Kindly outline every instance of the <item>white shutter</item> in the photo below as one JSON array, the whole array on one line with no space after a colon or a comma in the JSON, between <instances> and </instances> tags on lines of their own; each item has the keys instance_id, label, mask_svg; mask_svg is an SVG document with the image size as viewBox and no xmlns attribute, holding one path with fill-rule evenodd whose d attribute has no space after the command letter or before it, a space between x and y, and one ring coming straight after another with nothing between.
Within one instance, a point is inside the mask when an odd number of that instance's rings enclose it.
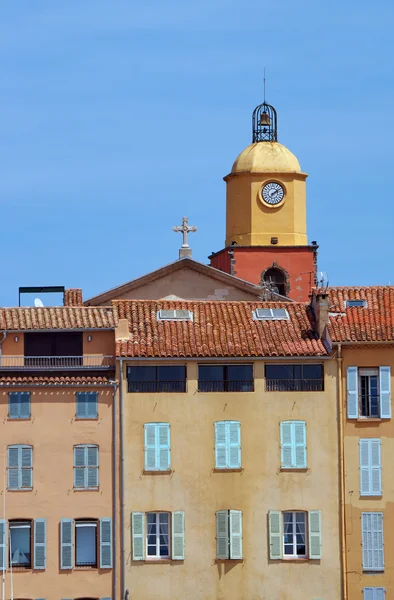
<instances>
[{"instance_id":1,"label":"white shutter","mask_svg":"<svg viewBox=\"0 0 394 600\"><path fill-rule=\"evenodd\" d=\"M227 440L228 464L229 468L241 468L241 428L239 422L234 421L227 424Z\"/></svg>"},{"instance_id":2,"label":"white shutter","mask_svg":"<svg viewBox=\"0 0 394 600\"><path fill-rule=\"evenodd\" d=\"M307 467L306 454L306 423L302 421L296 421L293 423L294 439L294 450L293 457L295 468L300 469Z\"/></svg>"},{"instance_id":3,"label":"white shutter","mask_svg":"<svg viewBox=\"0 0 394 600\"><path fill-rule=\"evenodd\" d=\"M228 521L229 519L227 510L221 510L216 512L216 555L217 559L229 559L229 532Z\"/></svg>"},{"instance_id":4,"label":"white shutter","mask_svg":"<svg viewBox=\"0 0 394 600\"><path fill-rule=\"evenodd\" d=\"M229 511L230 546L230 559L242 559L242 511L236 510L231 510Z\"/></svg>"},{"instance_id":5,"label":"white shutter","mask_svg":"<svg viewBox=\"0 0 394 600\"><path fill-rule=\"evenodd\" d=\"M370 571L384 571L384 550L383 527L383 514L380 512L364 512L362 515L362 542L363 570Z\"/></svg>"},{"instance_id":6,"label":"white shutter","mask_svg":"<svg viewBox=\"0 0 394 600\"><path fill-rule=\"evenodd\" d=\"M381 439L370 439L370 454L371 476L371 495L375 495L379 496L382 495L382 479L381 456Z\"/></svg>"},{"instance_id":7,"label":"white shutter","mask_svg":"<svg viewBox=\"0 0 394 600\"><path fill-rule=\"evenodd\" d=\"M309 525L309 559L321 559L322 555L321 547L322 545L321 536L322 538L321 527L321 510L315 510L313 511L309 511L308 515Z\"/></svg>"},{"instance_id":8,"label":"white shutter","mask_svg":"<svg viewBox=\"0 0 394 600\"><path fill-rule=\"evenodd\" d=\"M366 588L363 588L363 600L375 600L375 589L370 587Z\"/></svg>"},{"instance_id":9,"label":"white shutter","mask_svg":"<svg viewBox=\"0 0 394 600\"><path fill-rule=\"evenodd\" d=\"M172 513L172 560L184 560L185 556L185 513L182 511L177 511Z\"/></svg>"},{"instance_id":10,"label":"white shutter","mask_svg":"<svg viewBox=\"0 0 394 600\"><path fill-rule=\"evenodd\" d=\"M271 560L277 560L282 559L283 551L283 536L282 517L282 513L279 511L269 511L269 540L270 550L269 555Z\"/></svg>"},{"instance_id":11,"label":"white shutter","mask_svg":"<svg viewBox=\"0 0 394 600\"><path fill-rule=\"evenodd\" d=\"M391 371L389 366L383 366L379 368L380 394L380 414L381 418L390 419L391 417Z\"/></svg>"},{"instance_id":12,"label":"white shutter","mask_svg":"<svg viewBox=\"0 0 394 600\"><path fill-rule=\"evenodd\" d=\"M366 438L360 440L360 495L365 496L379 496L382 494L381 475L381 452L380 447L381 443L380 439L372 439Z\"/></svg>"},{"instance_id":13,"label":"white shutter","mask_svg":"<svg viewBox=\"0 0 394 600\"><path fill-rule=\"evenodd\" d=\"M156 459L156 463L158 466L159 470L170 470L170 425L167 423L159 423L157 426L158 455Z\"/></svg>"},{"instance_id":14,"label":"white shutter","mask_svg":"<svg viewBox=\"0 0 394 600\"><path fill-rule=\"evenodd\" d=\"M289 469L293 467L292 456L292 425L290 421L280 422L280 431L281 453L281 468L285 469Z\"/></svg>"},{"instance_id":15,"label":"white shutter","mask_svg":"<svg viewBox=\"0 0 394 600\"><path fill-rule=\"evenodd\" d=\"M358 419L358 367L352 366L347 368L347 415L349 419Z\"/></svg>"},{"instance_id":16,"label":"white shutter","mask_svg":"<svg viewBox=\"0 0 394 600\"><path fill-rule=\"evenodd\" d=\"M373 526L373 536L374 558L374 569L378 571L384 571L384 549L383 526L383 514L379 512L373 514L372 520Z\"/></svg>"},{"instance_id":17,"label":"white shutter","mask_svg":"<svg viewBox=\"0 0 394 600\"><path fill-rule=\"evenodd\" d=\"M145 534L144 536L145 528L145 513L137 512L132 512L132 545L133 559L134 561L141 560L145 560Z\"/></svg>"},{"instance_id":18,"label":"white shutter","mask_svg":"<svg viewBox=\"0 0 394 600\"><path fill-rule=\"evenodd\" d=\"M227 442L226 429L226 421L215 422L215 465L218 469L227 467L227 447L226 440Z\"/></svg>"},{"instance_id":19,"label":"white shutter","mask_svg":"<svg viewBox=\"0 0 394 600\"><path fill-rule=\"evenodd\" d=\"M360 448L360 495L370 495L371 491L370 463L370 439L360 439L359 444Z\"/></svg>"}]
</instances>

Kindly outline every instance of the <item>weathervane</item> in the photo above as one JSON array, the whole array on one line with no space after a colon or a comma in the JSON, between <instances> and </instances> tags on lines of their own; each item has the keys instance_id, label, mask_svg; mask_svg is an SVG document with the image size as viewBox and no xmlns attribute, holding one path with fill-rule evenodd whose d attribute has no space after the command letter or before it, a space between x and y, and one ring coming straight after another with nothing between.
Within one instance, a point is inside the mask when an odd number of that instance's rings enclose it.
<instances>
[{"instance_id":1,"label":"weathervane","mask_svg":"<svg viewBox=\"0 0 394 600\"><path fill-rule=\"evenodd\" d=\"M188 233L197 231L197 226L188 226L188 217L182 217L182 226L173 226L173 231L177 232L181 232L183 235L183 243L181 248L179 251L179 258L187 257L191 258L192 254L192 250L188 243Z\"/></svg>"}]
</instances>

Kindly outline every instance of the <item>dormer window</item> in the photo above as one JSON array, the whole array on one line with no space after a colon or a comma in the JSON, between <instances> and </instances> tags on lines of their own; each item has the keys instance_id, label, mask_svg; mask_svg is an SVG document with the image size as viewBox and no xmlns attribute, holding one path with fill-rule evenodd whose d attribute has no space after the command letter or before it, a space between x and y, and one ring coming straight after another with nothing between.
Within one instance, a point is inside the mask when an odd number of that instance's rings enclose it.
<instances>
[{"instance_id":1,"label":"dormer window","mask_svg":"<svg viewBox=\"0 0 394 600\"><path fill-rule=\"evenodd\" d=\"M188 310L178 309L160 309L157 313L157 321L193 321L193 312Z\"/></svg>"},{"instance_id":2,"label":"dormer window","mask_svg":"<svg viewBox=\"0 0 394 600\"><path fill-rule=\"evenodd\" d=\"M345 303L345 307L348 308L356 307L367 308L368 306L368 304L366 300L364 299L354 299L352 300L346 300Z\"/></svg>"},{"instance_id":3,"label":"dormer window","mask_svg":"<svg viewBox=\"0 0 394 600\"><path fill-rule=\"evenodd\" d=\"M289 320L289 315L287 310L283 308L259 308L253 311L253 316L254 320L262 320L266 321L271 320Z\"/></svg>"}]
</instances>

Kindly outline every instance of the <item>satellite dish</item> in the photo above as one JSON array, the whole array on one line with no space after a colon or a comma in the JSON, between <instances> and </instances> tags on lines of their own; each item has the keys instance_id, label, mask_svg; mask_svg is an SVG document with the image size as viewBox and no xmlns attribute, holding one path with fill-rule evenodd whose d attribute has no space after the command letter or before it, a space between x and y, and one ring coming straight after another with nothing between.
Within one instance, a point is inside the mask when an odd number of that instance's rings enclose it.
<instances>
[{"instance_id":1,"label":"satellite dish","mask_svg":"<svg viewBox=\"0 0 394 600\"><path fill-rule=\"evenodd\" d=\"M44 307L44 305L41 299L39 298L35 298L34 301L34 306L37 307Z\"/></svg>"}]
</instances>

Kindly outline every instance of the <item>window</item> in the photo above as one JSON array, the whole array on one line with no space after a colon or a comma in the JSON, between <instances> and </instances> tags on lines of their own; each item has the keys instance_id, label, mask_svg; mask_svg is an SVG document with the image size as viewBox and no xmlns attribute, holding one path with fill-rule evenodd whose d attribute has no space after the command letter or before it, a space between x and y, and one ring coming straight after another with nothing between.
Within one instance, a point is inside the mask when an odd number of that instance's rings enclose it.
<instances>
[{"instance_id":1,"label":"window","mask_svg":"<svg viewBox=\"0 0 394 600\"><path fill-rule=\"evenodd\" d=\"M185 517L183 511L167 512L164 511L160 512L132 512L132 530L133 560L137 561L170 559L175 560L184 560L185 554L184 543L185 545Z\"/></svg>"},{"instance_id":2,"label":"window","mask_svg":"<svg viewBox=\"0 0 394 600\"><path fill-rule=\"evenodd\" d=\"M306 448L306 423L303 421L285 421L280 423L281 460L281 469L304 469L307 467Z\"/></svg>"},{"instance_id":3,"label":"window","mask_svg":"<svg viewBox=\"0 0 394 600\"><path fill-rule=\"evenodd\" d=\"M8 535L7 532L7 520L2 519L0 522L0 570L5 570L8 564L14 567L28 568L32 568L32 557L33 559L33 568L36 570L42 570L46 568L46 519L26 520L12 520L8 522Z\"/></svg>"},{"instance_id":4,"label":"window","mask_svg":"<svg viewBox=\"0 0 394 600\"><path fill-rule=\"evenodd\" d=\"M384 549L383 526L383 513L379 512L362 512L362 543L363 571L384 571Z\"/></svg>"},{"instance_id":5,"label":"window","mask_svg":"<svg viewBox=\"0 0 394 600\"><path fill-rule=\"evenodd\" d=\"M253 369L253 364L215 365L209 365L199 365L198 370L198 392L250 392L254 391Z\"/></svg>"},{"instance_id":6,"label":"window","mask_svg":"<svg viewBox=\"0 0 394 600\"><path fill-rule=\"evenodd\" d=\"M363 588L363 600L385 600L385 588L379 587L367 587Z\"/></svg>"},{"instance_id":7,"label":"window","mask_svg":"<svg viewBox=\"0 0 394 600\"><path fill-rule=\"evenodd\" d=\"M363 307L368 307L368 302L364 299L359 299L357 300L345 300L345 307L348 308L356 307L360 307L365 308Z\"/></svg>"},{"instance_id":8,"label":"window","mask_svg":"<svg viewBox=\"0 0 394 600\"><path fill-rule=\"evenodd\" d=\"M61 519L60 526L60 568L63 570L69 570L78 567L87 567L107 569L112 568L112 518L103 518L98 520L92 519Z\"/></svg>"},{"instance_id":9,"label":"window","mask_svg":"<svg viewBox=\"0 0 394 600\"><path fill-rule=\"evenodd\" d=\"M360 496L378 496L382 495L381 450L381 443L380 439L360 439L359 443L360 447Z\"/></svg>"},{"instance_id":10,"label":"window","mask_svg":"<svg viewBox=\"0 0 394 600\"><path fill-rule=\"evenodd\" d=\"M389 366L384 366L377 368L360 368L353 366L347 368L347 415L349 419L366 418L391 418L391 370Z\"/></svg>"},{"instance_id":11,"label":"window","mask_svg":"<svg viewBox=\"0 0 394 600\"><path fill-rule=\"evenodd\" d=\"M283 391L287 392L308 391L324 391L324 372L322 364L265 364L266 391Z\"/></svg>"},{"instance_id":12,"label":"window","mask_svg":"<svg viewBox=\"0 0 394 600\"><path fill-rule=\"evenodd\" d=\"M215 467L218 469L237 469L241 467L241 429L239 421L221 421L215 423Z\"/></svg>"},{"instance_id":13,"label":"window","mask_svg":"<svg viewBox=\"0 0 394 600\"><path fill-rule=\"evenodd\" d=\"M285 274L279 269L274 267L267 270L264 274L263 281L268 284L271 290L283 296L287 295L286 294L286 287Z\"/></svg>"},{"instance_id":14,"label":"window","mask_svg":"<svg viewBox=\"0 0 394 600\"><path fill-rule=\"evenodd\" d=\"M166 471L170 469L170 425L167 423L148 423L144 425L145 453L144 469L147 471Z\"/></svg>"},{"instance_id":15,"label":"window","mask_svg":"<svg viewBox=\"0 0 394 600\"><path fill-rule=\"evenodd\" d=\"M253 316L254 320L289 320L289 315L287 310L282 308L259 308L253 311Z\"/></svg>"},{"instance_id":16,"label":"window","mask_svg":"<svg viewBox=\"0 0 394 600\"><path fill-rule=\"evenodd\" d=\"M241 560L243 556L242 553L242 512L238 510L221 510L216 512L216 558L220 560L232 559L235 560Z\"/></svg>"},{"instance_id":17,"label":"window","mask_svg":"<svg viewBox=\"0 0 394 600\"><path fill-rule=\"evenodd\" d=\"M98 446L92 445L79 445L74 447L74 487L78 489L97 489L99 485L98 472Z\"/></svg>"},{"instance_id":18,"label":"window","mask_svg":"<svg viewBox=\"0 0 394 600\"><path fill-rule=\"evenodd\" d=\"M10 565L13 567L20 567L31 568L31 521L9 521L9 555Z\"/></svg>"},{"instance_id":19,"label":"window","mask_svg":"<svg viewBox=\"0 0 394 600\"><path fill-rule=\"evenodd\" d=\"M76 392L76 417L80 419L98 419L98 392Z\"/></svg>"},{"instance_id":20,"label":"window","mask_svg":"<svg viewBox=\"0 0 394 600\"><path fill-rule=\"evenodd\" d=\"M11 392L8 394L9 400L9 419L29 419L31 416L31 403L30 392Z\"/></svg>"},{"instance_id":21,"label":"window","mask_svg":"<svg viewBox=\"0 0 394 600\"><path fill-rule=\"evenodd\" d=\"M307 512L305 511L269 511L269 545L270 549L269 553L270 559L274 560L307 558L311 559L320 559L322 555L321 550L321 512L317 510Z\"/></svg>"},{"instance_id":22,"label":"window","mask_svg":"<svg viewBox=\"0 0 394 600\"><path fill-rule=\"evenodd\" d=\"M193 321L193 312L189 311L190 310L176 309L177 310L172 309L166 310L162 309L157 312L157 320L160 321L172 320L179 321Z\"/></svg>"},{"instance_id":23,"label":"window","mask_svg":"<svg viewBox=\"0 0 394 600\"><path fill-rule=\"evenodd\" d=\"M134 393L176 392L186 392L186 365L169 365L167 366L131 366L127 368L128 392Z\"/></svg>"},{"instance_id":24,"label":"window","mask_svg":"<svg viewBox=\"0 0 394 600\"><path fill-rule=\"evenodd\" d=\"M8 446L8 490L32 490L32 474L33 470L32 459L32 447L23 445Z\"/></svg>"}]
</instances>

